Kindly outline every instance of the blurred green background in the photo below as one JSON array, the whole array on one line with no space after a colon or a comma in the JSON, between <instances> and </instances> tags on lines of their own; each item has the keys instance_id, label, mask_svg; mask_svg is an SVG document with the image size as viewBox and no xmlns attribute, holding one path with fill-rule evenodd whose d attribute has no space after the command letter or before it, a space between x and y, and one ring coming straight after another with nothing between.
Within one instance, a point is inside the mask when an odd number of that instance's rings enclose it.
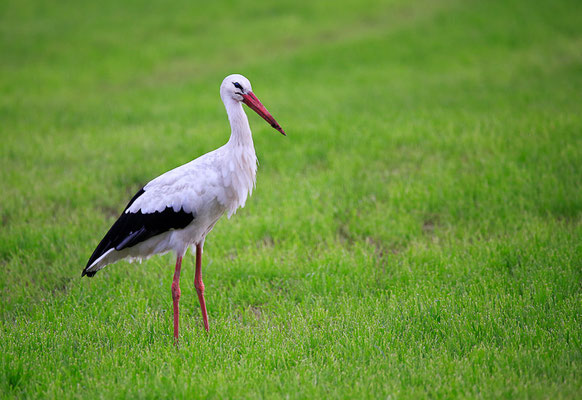
<instances>
[{"instance_id":1,"label":"blurred green background","mask_svg":"<svg viewBox=\"0 0 582 400\"><path fill-rule=\"evenodd\" d=\"M451 398L577 398L582 391L582 112L582 14L579 1L301 1L148 2L4 0L0 5L0 317L0 395L4 398ZM206 240L204 272L211 331L203 332L194 285L193 256L187 255L182 274L181 347L173 347L170 287L174 260L170 254L139 264L118 263L87 280L79 275L92 251L134 192L155 176L226 143L230 128L217 90L224 76L239 72L251 80L254 91L289 135L285 138L249 112L260 165L255 193L234 217L220 222Z\"/></svg>"}]
</instances>

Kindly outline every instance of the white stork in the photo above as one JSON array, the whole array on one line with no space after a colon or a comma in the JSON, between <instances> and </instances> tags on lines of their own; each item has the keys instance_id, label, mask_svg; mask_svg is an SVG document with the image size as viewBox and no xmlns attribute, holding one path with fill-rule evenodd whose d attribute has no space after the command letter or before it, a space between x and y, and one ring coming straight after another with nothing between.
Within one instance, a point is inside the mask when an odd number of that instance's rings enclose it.
<instances>
[{"instance_id":1,"label":"white stork","mask_svg":"<svg viewBox=\"0 0 582 400\"><path fill-rule=\"evenodd\" d=\"M226 77L220 86L220 94L225 106L231 127L230 140L223 146L152 180L134 195L119 218L110 229L92 254L82 274L92 278L101 268L123 259L145 259L155 254L163 254L173 250L177 258L171 289L174 313L174 337L177 342L179 327L179 306L180 292L179 281L182 259L189 246L196 247L195 286L200 303L204 326L207 332L209 328L204 296L204 286L201 273L201 260L205 238L223 214L227 213L229 218L239 207L243 207L255 184L257 161L249 123L241 103L245 104L257 113L279 132L286 135L281 127L253 93L249 80L242 75L234 74Z\"/></svg>"}]
</instances>

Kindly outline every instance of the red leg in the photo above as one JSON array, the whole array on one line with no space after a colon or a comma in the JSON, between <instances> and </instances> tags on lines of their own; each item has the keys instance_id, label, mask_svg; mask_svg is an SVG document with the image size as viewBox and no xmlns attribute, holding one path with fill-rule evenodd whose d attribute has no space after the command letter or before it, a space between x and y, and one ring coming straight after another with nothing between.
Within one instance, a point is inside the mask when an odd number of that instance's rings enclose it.
<instances>
[{"instance_id":1,"label":"red leg","mask_svg":"<svg viewBox=\"0 0 582 400\"><path fill-rule=\"evenodd\" d=\"M204 296L204 285L202 279L201 269L202 253L202 245L197 243L196 250L196 263L195 282L195 286L198 296L200 303L202 314L204 326L207 332L209 328L207 313Z\"/></svg>"},{"instance_id":2,"label":"red leg","mask_svg":"<svg viewBox=\"0 0 582 400\"><path fill-rule=\"evenodd\" d=\"M181 268L182 256L178 256L176 261L175 272L171 289L173 302L174 318L174 333L175 343L179 342L178 341L179 331L179 301L181 293L179 285L180 272Z\"/></svg>"}]
</instances>

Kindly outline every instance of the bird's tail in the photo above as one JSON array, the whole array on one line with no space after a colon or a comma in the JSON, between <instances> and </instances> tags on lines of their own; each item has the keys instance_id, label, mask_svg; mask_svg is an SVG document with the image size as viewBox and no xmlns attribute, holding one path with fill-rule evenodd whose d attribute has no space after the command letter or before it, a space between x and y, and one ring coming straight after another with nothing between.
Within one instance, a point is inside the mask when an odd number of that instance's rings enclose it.
<instances>
[{"instance_id":1,"label":"bird's tail","mask_svg":"<svg viewBox=\"0 0 582 400\"><path fill-rule=\"evenodd\" d=\"M93 277L97 272L98 271L88 271L88 270L86 267L82 272L82 273L81 277L85 276L85 275L89 277Z\"/></svg>"}]
</instances>

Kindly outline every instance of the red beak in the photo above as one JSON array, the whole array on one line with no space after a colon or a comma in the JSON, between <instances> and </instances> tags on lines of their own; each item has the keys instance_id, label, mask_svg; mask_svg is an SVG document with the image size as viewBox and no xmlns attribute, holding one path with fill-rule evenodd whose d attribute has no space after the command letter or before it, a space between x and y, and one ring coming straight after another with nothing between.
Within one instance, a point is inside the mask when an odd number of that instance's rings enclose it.
<instances>
[{"instance_id":1,"label":"red beak","mask_svg":"<svg viewBox=\"0 0 582 400\"><path fill-rule=\"evenodd\" d=\"M284 131L274 118L269 112L262 104L259 100L251 91L246 94L242 94L244 104L253 110L265 120L275 129L281 133L286 136Z\"/></svg>"}]
</instances>

